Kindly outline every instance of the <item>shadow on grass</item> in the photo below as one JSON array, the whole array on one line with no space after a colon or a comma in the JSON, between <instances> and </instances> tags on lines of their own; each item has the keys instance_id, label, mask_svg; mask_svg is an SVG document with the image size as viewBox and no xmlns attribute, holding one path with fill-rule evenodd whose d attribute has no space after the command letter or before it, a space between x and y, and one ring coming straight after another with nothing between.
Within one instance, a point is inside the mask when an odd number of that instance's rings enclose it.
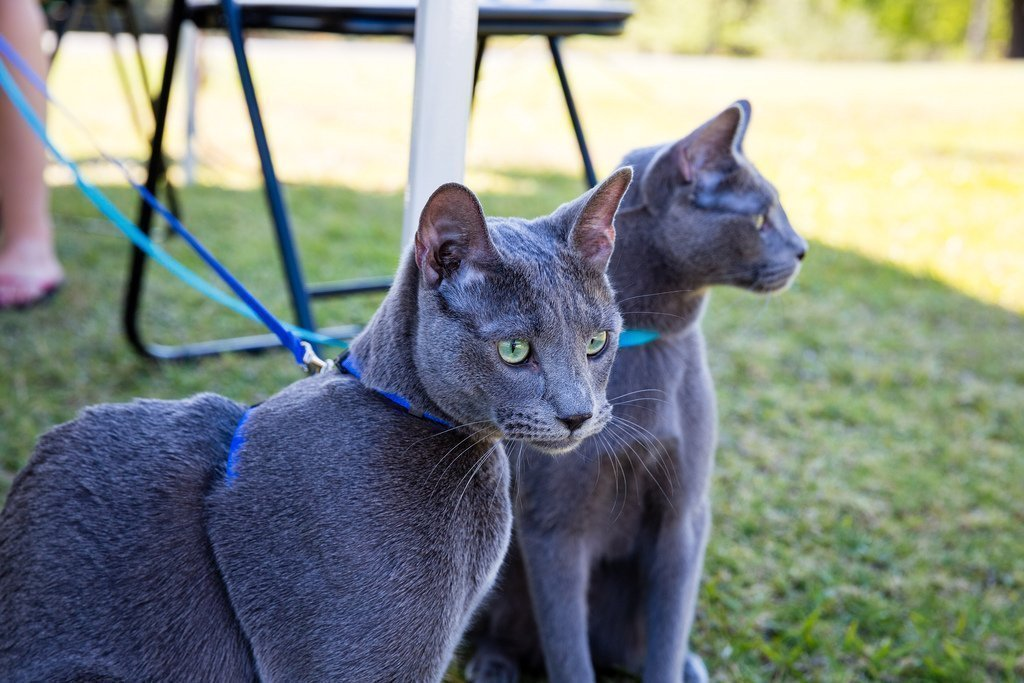
<instances>
[{"instance_id":1,"label":"shadow on grass","mask_svg":"<svg viewBox=\"0 0 1024 683\"><path fill-rule=\"evenodd\" d=\"M717 291L705 324L721 403L721 442L715 486L715 525L693 644L720 680L898 678L961 680L968 674L1009 680L1024 674L1018 652L1024 629L1018 608L1024 597L1024 550L1019 531L1024 520L1022 447L1024 443L1024 320L1018 315L977 301L944 285L860 256L814 244L796 288L770 300L735 291ZM242 401L257 402L299 376L283 353L156 365L133 356L120 331L120 312L127 243L69 187L53 192L62 255L70 283L53 303L25 313L0 313L2 334L0 495L27 458L37 435L91 403L214 391ZM330 187L294 186L288 192L302 257L310 281L390 273L397 263L402 197ZM284 318L288 308L260 192L197 187L184 190L186 222L235 273ZM152 269L144 322L149 337L164 343L262 331ZM539 216L580 191L576 177L501 171L487 178L498 191L481 195L488 214ZM315 311L321 323L363 322L371 315L377 297L317 303ZM202 273L201 265L173 239L168 249ZM106 191L135 215L128 190L116 186Z\"/></svg>"}]
</instances>

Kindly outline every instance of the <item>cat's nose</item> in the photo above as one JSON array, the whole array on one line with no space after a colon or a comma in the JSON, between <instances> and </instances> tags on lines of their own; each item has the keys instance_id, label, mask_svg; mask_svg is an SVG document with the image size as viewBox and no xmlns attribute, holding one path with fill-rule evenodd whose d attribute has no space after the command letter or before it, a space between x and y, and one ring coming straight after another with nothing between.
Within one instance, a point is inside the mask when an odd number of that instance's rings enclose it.
<instances>
[{"instance_id":1,"label":"cat's nose","mask_svg":"<svg viewBox=\"0 0 1024 683\"><path fill-rule=\"evenodd\" d=\"M806 249L801 249L796 253L796 257L798 261L802 261L805 258L806 254Z\"/></svg>"},{"instance_id":2,"label":"cat's nose","mask_svg":"<svg viewBox=\"0 0 1024 683\"><path fill-rule=\"evenodd\" d=\"M592 413L583 413L562 417L557 418L572 432L579 428L585 422L592 417Z\"/></svg>"}]
</instances>

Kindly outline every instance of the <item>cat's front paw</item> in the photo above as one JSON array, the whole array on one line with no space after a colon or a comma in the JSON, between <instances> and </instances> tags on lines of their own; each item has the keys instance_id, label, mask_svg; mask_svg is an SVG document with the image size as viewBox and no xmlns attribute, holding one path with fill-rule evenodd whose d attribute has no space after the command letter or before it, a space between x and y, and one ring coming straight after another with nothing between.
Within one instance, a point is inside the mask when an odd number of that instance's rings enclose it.
<instances>
[{"instance_id":1,"label":"cat's front paw","mask_svg":"<svg viewBox=\"0 0 1024 683\"><path fill-rule=\"evenodd\" d=\"M692 652L687 655L684 665L684 672L683 679L684 683L708 683L709 679L709 675L706 667L701 657Z\"/></svg>"},{"instance_id":2,"label":"cat's front paw","mask_svg":"<svg viewBox=\"0 0 1024 683\"><path fill-rule=\"evenodd\" d=\"M519 671L517 663L502 653L492 648L480 647L469 661L465 670L465 678L470 683L519 683Z\"/></svg>"}]
</instances>

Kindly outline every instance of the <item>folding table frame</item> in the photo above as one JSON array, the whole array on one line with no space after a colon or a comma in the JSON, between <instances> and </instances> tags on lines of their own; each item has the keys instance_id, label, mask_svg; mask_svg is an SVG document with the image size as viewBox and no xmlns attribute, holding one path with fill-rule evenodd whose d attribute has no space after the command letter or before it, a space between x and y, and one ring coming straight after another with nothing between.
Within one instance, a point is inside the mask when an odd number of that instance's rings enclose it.
<instances>
[{"instance_id":1,"label":"folding table frame","mask_svg":"<svg viewBox=\"0 0 1024 683\"><path fill-rule=\"evenodd\" d=\"M311 284L305 282L284 198L275 170L244 46L246 29L304 31L344 34L413 36L416 4L408 0L363 5L345 0L173 0L166 30L167 51L160 92L154 103L155 124L145 186L153 193L165 175L163 149L171 87L183 23L191 21L200 29L225 29L231 43L263 173L265 191L296 325L316 331L310 304L316 298L386 291L392 282L390 277L370 278ZM628 4L619 2L596 2L591 7L575 2L510 2L499 0L482 0L479 9L478 43L474 72L474 87L488 38L501 35L541 35L546 37L582 157L587 185L596 186L596 179L561 54L562 38L580 34L619 35L632 10ZM123 320L128 341L140 354L157 359L181 359L238 351L256 351L279 346L274 335L245 336L170 346L147 342L142 334L140 315L147 255L133 247L126 293ZM155 214L149 204L141 203L138 226L149 235ZM352 337L359 329L357 325L319 329L323 333L341 338Z\"/></svg>"}]
</instances>

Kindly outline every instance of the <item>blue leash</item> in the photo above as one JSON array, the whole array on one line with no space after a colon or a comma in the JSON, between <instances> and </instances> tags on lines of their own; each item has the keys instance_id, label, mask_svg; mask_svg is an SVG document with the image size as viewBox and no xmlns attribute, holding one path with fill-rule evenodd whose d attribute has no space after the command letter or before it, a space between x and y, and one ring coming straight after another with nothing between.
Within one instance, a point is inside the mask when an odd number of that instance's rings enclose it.
<instances>
[{"instance_id":1,"label":"blue leash","mask_svg":"<svg viewBox=\"0 0 1024 683\"><path fill-rule=\"evenodd\" d=\"M130 220L101 192L84 178L79 167L58 149L46 132L45 126L26 99L4 63L0 59L0 85L14 106L57 161L70 170L77 185L90 202L139 248L185 283L211 299L252 320L263 323L293 355L299 365L307 365L316 359L309 342L346 348L347 343L325 335L281 322L218 261L152 193L132 179L129 171L121 162L104 153L93 143L103 157L117 167L140 196L162 216L176 233L183 238L229 287L237 295L237 299L221 291L190 270L157 245ZM54 98L40 77L34 73L4 37L0 34L0 52L32 85L81 129L85 127Z\"/></svg>"},{"instance_id":2,"label":"blue leash","mask_svg":"<svg viewBox=\"0 0 1024 683\"><path fill-rule=\"evenodd\" d=\"M45 126L27 100L4 63L0 59L0 85L14 106L57 161L71 171L78 187L96 208L104 215L136 246L186 284L218 303L252 320L263 323L295 357L296 362L309 370L324 371L333 367L333 361L325 362L318 358L309 342L347 348L347 343L325 335L281 322L224 267L147 188L134 181L130 172L121 161L106 154L99 146L84 125L51 94L46 84L29 66L13 48L4 36L0 34L0 52L26 79L39 92L81 130L104 159L119 169L127 181L136 191L237 295L237 299L221 291L182 264L154 242L131 221L97 188L85 179L78 165L61 152L46 132ZM225 475L226 486L231 487L238 478L239 452L245 442L243 430L252 408L245 410L237 425L230 444ZM661 335L653 329L623 330L619 339L620 348L644 345L657 339ZM417 410L401 395L374 390L411 414L450 428L450 423L428 412ZM346 355L341 367L357 379L361 379L361 374L353 358Z\"/></svg>"},{"instance_id":3,"label":"blue leash","mask_svg":"<svg viewBox=\"0 0 1024 683\"><path fill-rule=\"evenodd\" d=\"M4 36L0 35L0 52L25 78L37 90L83 132L104 159L118 168L127 181L136 191L236 294L237 299L222 292L182 264L154 242L130 220L101 192L84 178L79 167L58 149L46 132L45 126L26 99L4 63L0 59L0 85L21 115L58 162L71 171L76 184L91 203L140 249L185 283L211 299L252 320L263 323L293 355L300 365L322 367L308 342L346 348L348 343L319 333L281 322L224 267L186 228L177 217L144 186L136 182L122 162L104 152L83 124L51 94L46 84L11 46ZM658 331L646 329L629 329L621 331L619 348L645 345L659 338Z\"/></svg>"}]
</instances>

